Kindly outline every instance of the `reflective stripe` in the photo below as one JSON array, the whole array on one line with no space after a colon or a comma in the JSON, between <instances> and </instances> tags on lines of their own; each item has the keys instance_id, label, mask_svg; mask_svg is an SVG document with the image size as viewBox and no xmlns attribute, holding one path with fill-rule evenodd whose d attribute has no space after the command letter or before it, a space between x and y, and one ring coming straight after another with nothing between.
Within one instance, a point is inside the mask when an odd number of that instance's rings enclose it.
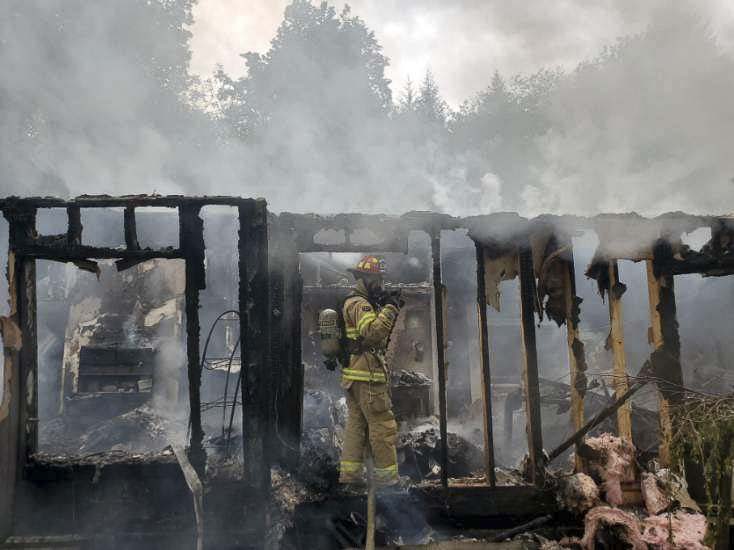
<instances>
[{"instance_id":1,"label":"reflective stripe","mask_svg":"<svg viewBox=\"0 0 734 550\"><path fill-rule=\"evenodd\" d=\"M357 324L357 331L360 332L366 324L373 322L377 317L377 316L374 312L370 312L363 315Z\"/></svg>"},{"instance_id":2,"label":"reflective stripe","mask_svg":"<svg viewBox=\"0 0 734 550\"><path fill-rule=\"evenodd\" d=\"M392 465L384 468L375 468L374 471L375 476L380 479L389 479L397 476L398 472L398 467L396 463Z\"/></svg>"},{"instance_id":3,"label":"reflective stripe","mask_svg":"<svg viewBox=\"0 0 734 550\"><path fill-rule=\"evenodd\" d=\"M386 383L386 377L384 372L372 372L347 368L342 370L343 378L347 380L355 381L374 382L379 382Z\"/></svg>"},{"instance_id":4,"label":"reflective stripe","mask_svg":"<svg viewBox=\"0 0 734 550\"><path fill-rule=\"evenodd\" d=\"M360 335L358 330L353 328L348 328L346 331L347 338L356 340L359 336Z\"/></svg>"},{"instance_id":5,"label":"reflective stripe","mask_svg":"<svg viewBox=\"0 0 734 550\"><path fill-rule=\"evenodd\" d=\"M340 461L340 471L347 473L356 473L361 472L363 466L363 462L345 461Z\"/></svg>"}]
</instances>

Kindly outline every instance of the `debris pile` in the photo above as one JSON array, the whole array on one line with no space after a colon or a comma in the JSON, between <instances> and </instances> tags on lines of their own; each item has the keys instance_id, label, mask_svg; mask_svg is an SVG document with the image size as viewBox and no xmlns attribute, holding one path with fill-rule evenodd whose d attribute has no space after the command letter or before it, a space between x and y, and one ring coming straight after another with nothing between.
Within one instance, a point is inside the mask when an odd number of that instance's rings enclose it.
<instances>
[{"instance_id":1,"label":"debris pile","mask_svg":"<svg viewBox=\"0 0 734 550\"><path fill-rule=\"evenodd\" d=\"M333 490L337 486L339 460L342 444L342 436L346 421L346 404L344 398L337 398L326 392L308 389L304 394L304 422L301 444L301 456L297 478L313 491L326 492ZM440 479L440 436L437 418L431 417L411 424L403 423L397 442L399 473L415 481ZM459 477L473 476L482 468L482 450L459 434L448 432L450 476Z\"/></svg>"},{"instance_id":2,"label":"debris pile","mask_svg":"<svg viewBox=\"0 0 734 550\"><path fill-rule=\"evenodd\" d=\"M432 386L432 380L428 377L421 373L416 371L410 371L401 369L401 370L392 373L391 378L391 386Z\"/></svg>"},{"instance_id":3,"label":"debris pile","mask_svg":"<svg viewBox=\"0 0 734 550\"><path fill-rule=\"evenodd\" d=\"M186 428L182 423L162 416L149 405L145 404L117 416L99 421L90 422L85 418L73 417L69 415L57 417L41 424L40 438L43 442L42 450L57 454L80 455L110 451L120 451L128 453L141 453L156 449L163 449L173 440L183 437Z\"/></svg>"},{"instance_id":4,"label":"debris pile","mask_svg":"<svg viewBox=\"0 0 734 550\"><path fill-rule=\"evenodd\" d=\"M583 517L584 533L582 538L569 538L559 541L562 546L586 549L623 547L637 549L657 548L671 550L702 550L707 548L703 542L706 532L706 519L688 493L685 482L666 469L655 469L641 474L641 481L636 485L635 448L627 441L606 433L586 440L579 450L588 473L578 473L559 481L558 497L561 508L575 516ZM641 501L627 494L639 491Z\"/></svg>"},{"instance_id":5,"label":"debris pile","mask_svg":"<svg viewBox=\"0 0 734 550\"><path fill-rule=\"evenodd\" d=\"M441 476L440 455L440 435L436 419L431 419L400 433L397 441L399 470L401 475L405 475L416 481L437 479ZM449 432L448 437L449 460L448 465L451 477L466 477L476 475L481 468L482 460L482 451L468 440L458 434Z\"/></svg>"}]
</instances>

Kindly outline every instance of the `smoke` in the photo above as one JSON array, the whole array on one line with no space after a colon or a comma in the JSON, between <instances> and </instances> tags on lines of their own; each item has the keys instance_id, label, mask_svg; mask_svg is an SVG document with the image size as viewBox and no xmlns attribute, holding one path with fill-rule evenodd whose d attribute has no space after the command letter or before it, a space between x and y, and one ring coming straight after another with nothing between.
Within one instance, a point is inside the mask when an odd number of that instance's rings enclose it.
<instances>
[{"instance_id":1,"label":"smoke","mask_svg":"<svg viewBox=\"0 0 734 550\"><path fill-rule=\"evenodd\" d=\"M526 210L531 213L547 211L586 214L608 211L635 211L649 215L674 210L705 213L727 213L725 205L734 199L734 168L728 143L734 118L734 107L730 100L734 87L734 59L720 49L710 28L695 14L683 8L658 9L656 20L645 33L622 40L594 61L582 65L562 82L549 101L550 130L537 139L541 154L537 183L527 187L522 194Z\"/></svg>"},{"instance_id":2,"label":"smoke","mask_svg":"<svg viewBox=\"0 0 734 550\"><path fill-rule=\"evenodd\" d=\"M354 10L385 44L393 67L416 66L416 45L425 44L426 63L434 66L453 105L490 83L493 69L516 66L529 72L542 65L563 65L568 70L537 108L538 124L523 143L513 142L510 133L523 133L522 120L495 121L482 127L490 146L467 150L450 135L430 126L416 127L395 117L366 112L366 98L349 96L360 72L323 72L313 56L326 51L328 44L311 45L289 61L309 68L282 75L283 83L314 93L324 109L314 110L314 102L295 96L255 143L231 136L229 124L191 106L200 105L202 84L188 74L195 14L210 28L222 13L235 17L242 8L205 14L206 1L192 14L194 2L93 2L49 0L5 2L0 23L0 65L7 76L0 85L0 161L4 170L1 194L162 193L220 193L266 197L275 211L383 211L392 213L429 208L461 215L513 208L525 214L635 210L649 215L668 210L718 212L734 197L728 133L734 121L734 62L730 54L732 13L715 1L683 7L662 1L641 7L629 2L615 9L598 2L577 12L570 1L549 13L492 2L405 4L406 16L390 1L381 8L356 2ZM441 80L448 64L455 67L460 78ZM600 49L617 35L631 35L604 52ZM201 47L222 54L210 37ZM574 56L593 59L574 68ZM436 44L456 43L453 50L436 48ZM503 159L511 159L512 169L502 168ZM313 81L293 82L306 73Z\"/></svg>"}]
</instances>

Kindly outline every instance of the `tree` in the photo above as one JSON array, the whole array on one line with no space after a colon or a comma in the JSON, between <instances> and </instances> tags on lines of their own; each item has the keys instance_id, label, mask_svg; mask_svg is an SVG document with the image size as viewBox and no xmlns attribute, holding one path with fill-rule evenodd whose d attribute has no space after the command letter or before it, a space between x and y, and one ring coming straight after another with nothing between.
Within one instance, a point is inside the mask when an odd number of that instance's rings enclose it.
<instances>
[{"instance_id":1,"label":"tree","mask_svg":"<svg viewBox=\"0 0 734 550\"><path fill-rule=\"evenodd\" d=\"M243 55L247 68L247 75L233 84L234 99L223 117L258 158L253 179L267 183L270 197L276 202L280 199L279 191L301 186L324 190L319 204L328 196L354 205L370 201L374 180L383 180L382 168L386 163L375 163L375 155L382 155L388 136L388 117L393 107L390 82L384 75L388 61L371 30L346 7L339 13L325 2L316 6L305 0L295 0L285 8L284 18L265 54L250 52ZM347 183L353 191L350 197L345 191Z\"/></svg>"},{"instance_id":2,"label":"tree","mask_svg":"<svg viewBox=\"0 0 734 550\"><path fill-rule=\"evenodd\" d=\"M363 117L372 117L386 114L391 107L391 90L384 72L388 62L374 36L359 17L352 16L348 5L338 16L334 7L324 2L315 7L307 0L295 0L285 8L284 18L266 54L251 52L243 54L247 67L247 75L236 83L237 102L228 115L242 137L250 138L275 130L285 117L296 117L293 122L305 122L324 138L331 131L337 140ZM313 128L314 123L321 127Z\"/></svg>"},{"instance_id":3,"label":"tree","mask_svg":"<svg viewBox=\"0 0 734 550\"><path fill-rule=\"evenodd\" d=\"M84 191L109 192L175 189L169 182L185 179L186 159L193 159L200 140L206 142L206 118L197 114L181 99L191 82L187 72L190 55L188 25L192 22L191 11L194 0L172 2L155 0L94 0L6 0L0 20L0 66L7 77L0 82L0 158L7 192L70 194Z\"/></svg>"},{"instance_id":4,"label":"tree","mask_svg":"<svg viewBox=\"0 0 734 550\"><path fill-rule=\"evenodd\" d=\"M445 124L448 111L448 107L445 101L441 97L440 92L430 69L428 69L421 84L416 102L416 111L425 121L440 124Z\"/></svg>"},{"instance_id":5,"label":"tree","mask_svg":"<svg viewBox=\"0 0 734 550\"><path fill-rule=\"evenodd\" d=\"M416 99L415 92L412 81L408 78L404 87L397 106L396 107L397 112L401 114L414 112L416 108Z\"/></svg>"}]
</instances>

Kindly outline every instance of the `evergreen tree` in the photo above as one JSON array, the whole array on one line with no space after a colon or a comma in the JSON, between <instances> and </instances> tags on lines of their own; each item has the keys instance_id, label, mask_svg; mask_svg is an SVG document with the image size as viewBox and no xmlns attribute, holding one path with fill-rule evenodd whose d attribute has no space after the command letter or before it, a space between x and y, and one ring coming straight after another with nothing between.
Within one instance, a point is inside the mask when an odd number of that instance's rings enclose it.
<instances>
[{"instance_id":1,"label":"evergreen tree","mask_svg":"<svg viewBox=\"0 0 734 550\"><path fill-rule=\"evenodd\" d=\"M418 96L415 101L417 113L425 120L429 122L444 124L446 121L448 111L448 107L446 103L442 98L437 84L430 69L428 69L421 84Z\"/></svg>"}]
</instances>

